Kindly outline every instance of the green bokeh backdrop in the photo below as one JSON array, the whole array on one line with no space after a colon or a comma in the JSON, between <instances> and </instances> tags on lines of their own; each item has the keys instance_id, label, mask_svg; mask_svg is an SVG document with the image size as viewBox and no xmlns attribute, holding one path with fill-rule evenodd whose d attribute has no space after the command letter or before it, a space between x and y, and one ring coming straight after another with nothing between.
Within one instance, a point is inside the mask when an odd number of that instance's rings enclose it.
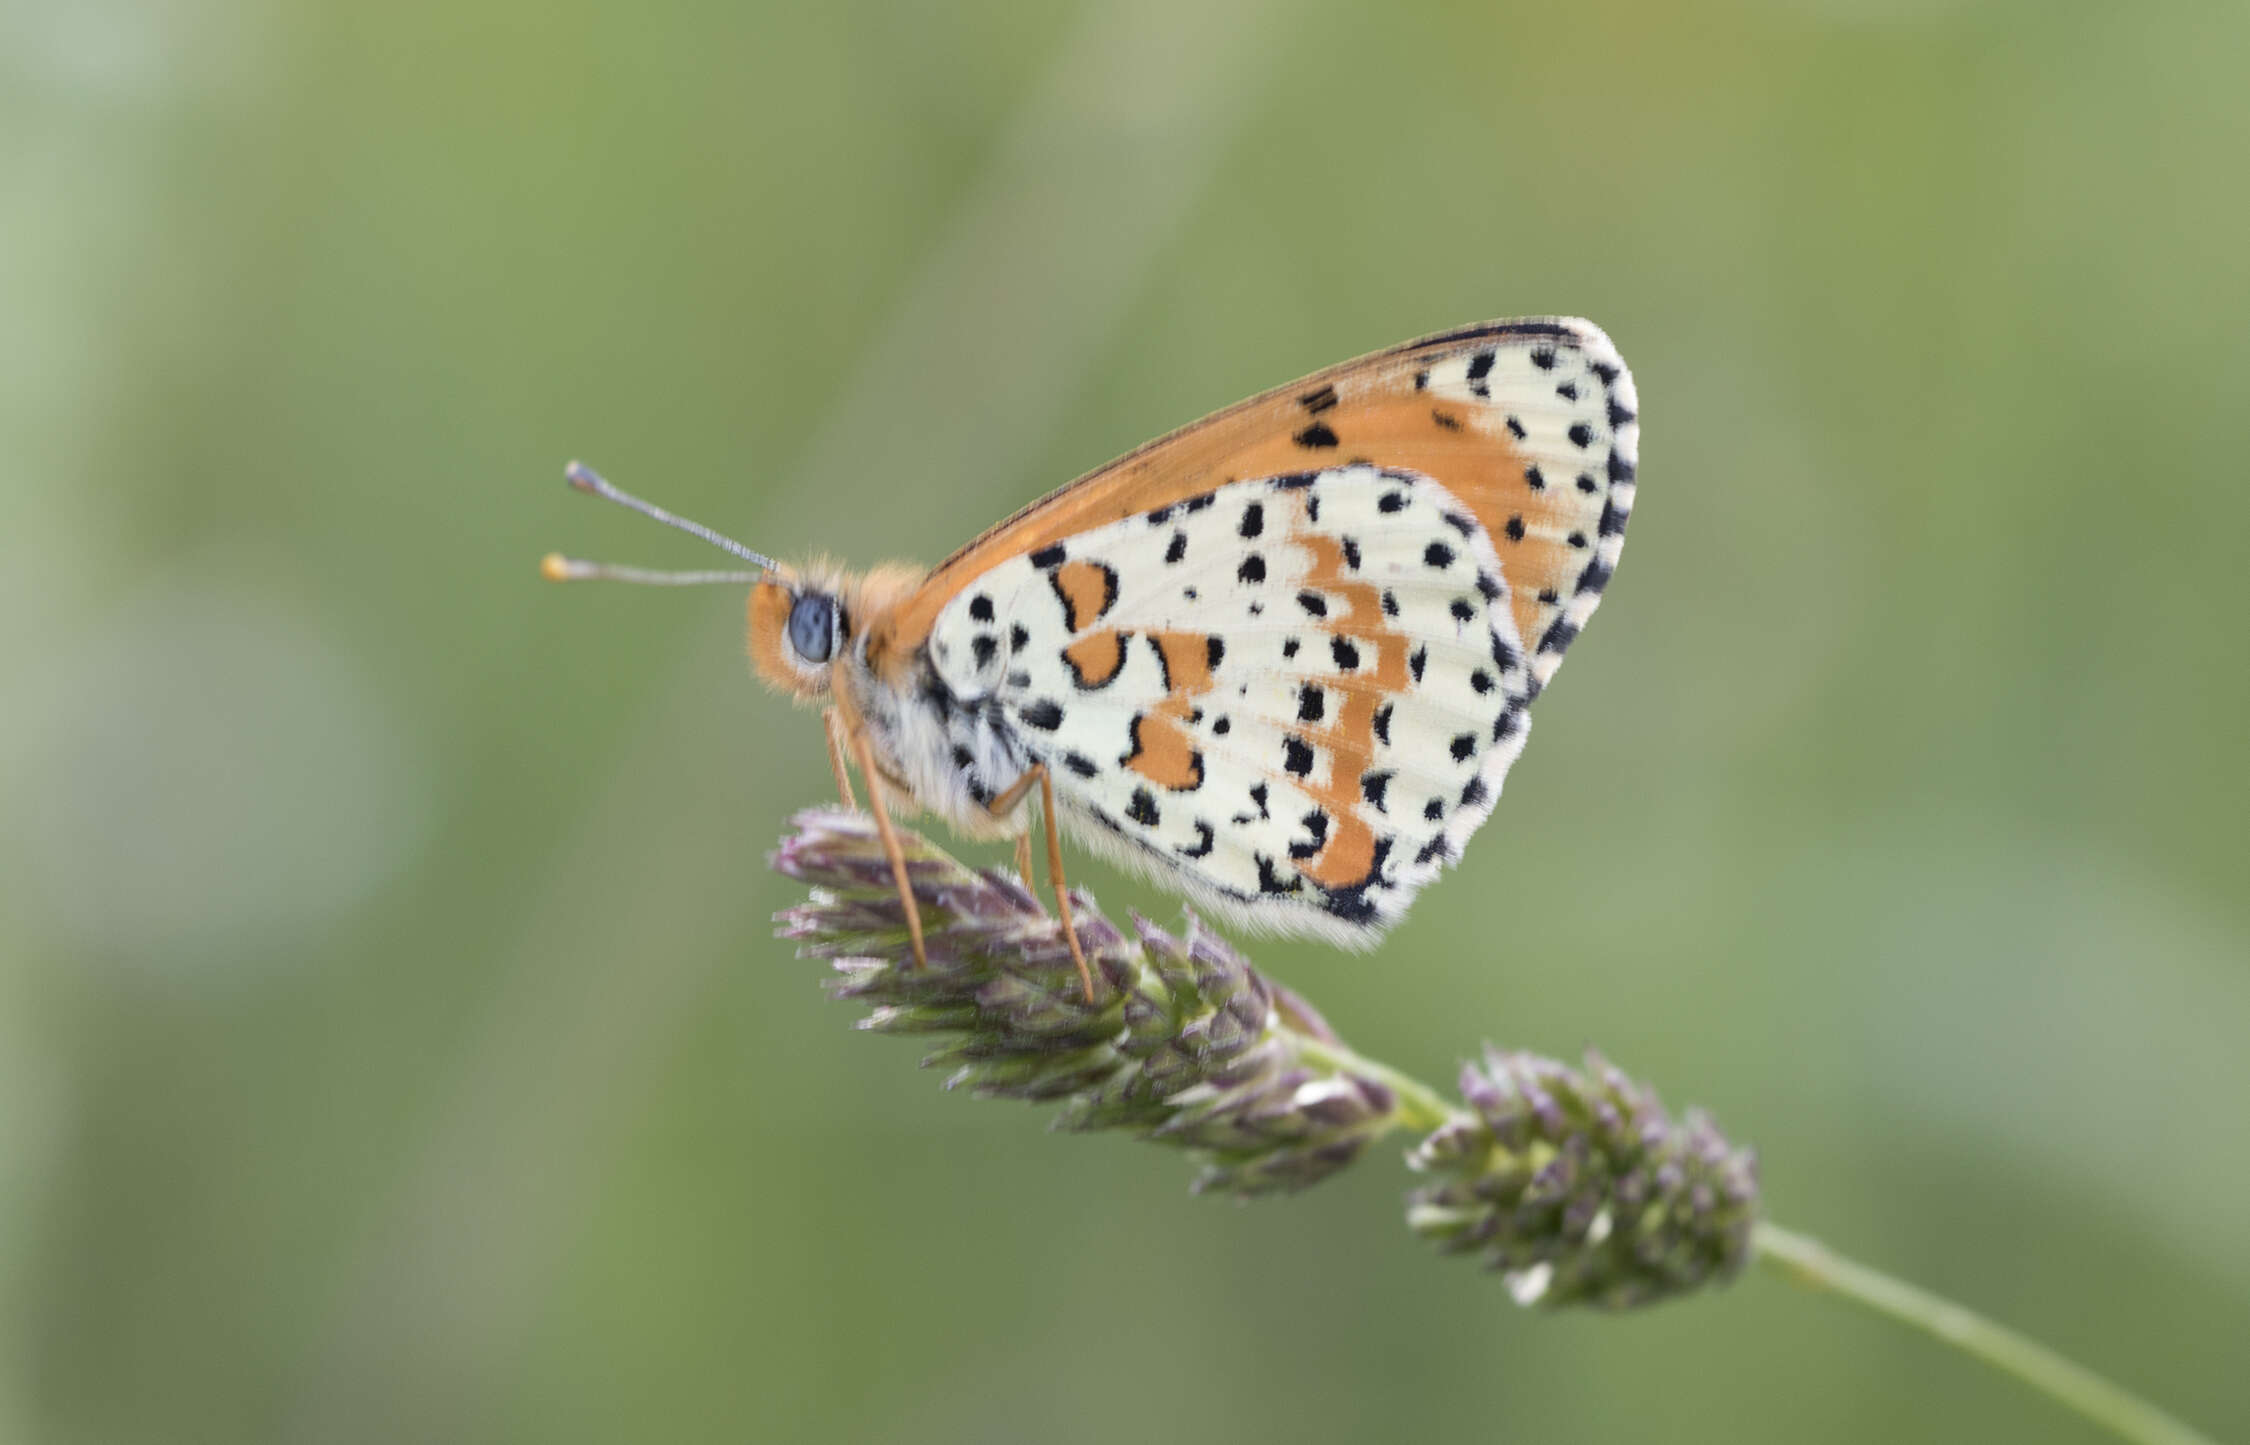
<instances>
[{"instance_id":1,"label":"green bokeh backdrop","mask_svg":"<svg viewBox=\"0 0 2250 1445\"><path fill-rule=\"evenodd\" d=\"M2091 1439L2047 1404L1920 1339L1765 1278L1636 1317L1539 1316L1404 1235L1394 1150L1308 1196L1243 1208L1187 1197L1182 1161L1120 1140L1047 1136L1036 1113L941 1095L909 1045L856 1037L767 923L791 895L761 864L790 811L826 793L817 729L747 678L735 594L541 588L543 550L702 566L702 550L562 488L569 455L770 551L927 559L1080 469L1242 394L1409 335L1495 315L1563 311L1597 318L1635 366L1644 405L1643 488L1625 564L1478 845L1374 958L1271 944L1258 953L1369 1053L1438 1077L1483 1039L1567 1054L1590 1042L1760 1147L1775 1216L2025 1327L2223 1435L2250 1433L2250 1127L2243 416L2250 382L2250 8L1884 0L1486 5L1198 0L793 6L502 0L0 0L0 1436L31 1441ZM1173 911L1163 894L1083 863L1105 907Z\"/></svg>"}]
</instances>

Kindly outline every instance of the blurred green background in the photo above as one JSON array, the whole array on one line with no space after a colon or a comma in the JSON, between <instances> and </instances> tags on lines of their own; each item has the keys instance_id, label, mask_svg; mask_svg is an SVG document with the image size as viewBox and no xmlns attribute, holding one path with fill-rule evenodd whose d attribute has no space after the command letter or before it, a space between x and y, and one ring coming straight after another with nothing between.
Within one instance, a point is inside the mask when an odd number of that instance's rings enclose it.
<instances>
[{"instance_id":1,"label":"blurred green background","mask_svg":"<svg viewBox=\"0 0 2250 1445\"><path fill-rule=\"evenodd\" d=\"M1923 1340L1767 1278L1635 1317L1537 1316L1403 1232L1393 1149L1309 1196L1243 1208L1188 1197L1183 1161L1118 1139L1046 1136L1037 1113L942 1095L909 1044L860 1038L768 928L792 893L762 865L789 812L828 793L817 728L747 677L737 595L541 587L542 551L701 567L709 553L562 487L568 456L767 550L929 559L1080 469L1250 391L1413 334L1496 315L1564 311L1598 319L1635 366L1644 405L1643 489L1625 566L1477 847L1372 960L1301 944L1257 951L1370 1054L1440 1077L1483 1039L1568 1054L1591 1042L1760 1148L1774 1216L2024 1327L2221 1435L2250 1433L2250 1049L2243 421L2250 380L2250 8L1860 0L1487 6L1198 0L792 6L495 1L0 0L0 1437L33 1441L2093 1439L2058 1410ZM1176 905L1081 861L1107 909Z\"/></svg>"}]
</instances>

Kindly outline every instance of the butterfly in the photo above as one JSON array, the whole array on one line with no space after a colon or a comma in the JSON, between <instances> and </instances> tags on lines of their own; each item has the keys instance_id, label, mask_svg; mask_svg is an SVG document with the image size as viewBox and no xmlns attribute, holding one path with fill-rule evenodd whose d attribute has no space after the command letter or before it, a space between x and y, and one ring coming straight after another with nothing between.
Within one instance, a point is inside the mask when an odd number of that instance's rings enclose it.
<instances>
[{"instance_id":1,"label":"butterfly","mask_svg":"<svg viewBox=\"0 0 2250 1445\"><path fill-rule=\"evenodd\" d=\"M1057 825L1095 852L1154 876L1215 914L1248 928L1371 948L1484 822L1528 733L1528 711L1595 610L1616 569L1637 486L1637 402L1632 376L1602 330L1580 319L1491 321L1407 342L1258 395L1151 442L1021 509L928 570L892 565L861 573L780 563L619 490L574 462L571 484L703 537L753 564L755 571L663 573L548 556L541 566L550 579L749 583L748 646L756 674L778 691L822 709L836 786L849 807L856 768L890 858L919 964L923 933L890 812L918 806L972 839L1013 838L1027 889L1035 793L1059 915L1089 1001L1094 989L1071 916Z\"/></svg>"}]
</instances>

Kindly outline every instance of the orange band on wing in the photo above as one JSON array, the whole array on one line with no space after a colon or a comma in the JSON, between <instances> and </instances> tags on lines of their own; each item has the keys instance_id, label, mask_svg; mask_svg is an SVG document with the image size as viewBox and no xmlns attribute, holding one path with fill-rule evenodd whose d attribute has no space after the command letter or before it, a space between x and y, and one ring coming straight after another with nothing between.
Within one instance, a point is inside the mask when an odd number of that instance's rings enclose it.
<instances>
[{"instance_id":1,"label":"orange band on wing","mask_svg":"<svg viewBox=\"0 0 2250 1445\"><path fill-rule=\"evenodd\" d=\"M1194 699L1212 688L1218 643L1206 634L1181 631L1160 631L1149 634L1162 659L1170 689L1164 701L1135 719L1133 726L1134 751L1125 758L1126 767L1175 792L1199 789L1203 780L1202 758L1184 724L1195 707Z\"/></svg>"},{"instance_id":2,"label":"orange band on wing","mask_svg":"<svg viewBox=\"0 0 2250 1445\"><path fill-rule=\"evenodd\" d=\"M1111 629L1087 635L1063 649L1062 655L1081 689L1091 690L1105 686L1114 680L1122 668L1128 635Z\"/></svg>"},{"instance_id":3,"label":"orange band on wing","mask_svg":"<svg viewBox=\"0 0 2250 1445\"><path fill-rule=\"evenodd\" d=\"M1052 576L1053 585L1065 604L1067 628L1073 634L1085 631L1100 619L1115 601L1118 585L1115 573L1102 564L1086 561L1069 561L1056 568Z\"/></svg>"},{"instance_id":4,"label":"orange band on wing","mask_svg":"<svg viewBox=\"0 0 2250 1445\"><path fill-rule=\"evenodd\" d=\"M1332 724L1309 732L1307 738L1331 758L1327 782L1310 792L1330 820L1322 846L1311 858L1297 861L1300 872L1326 889L1340 890L1368 883L1377 865L1375 830L1359 816L1364 775L1373 764L1375 753L1374 717L1383 704L1408 687L1407 639L1389 630L1381 609L1379 588L1351 576L1338 539L1303 528L1309 520L1300 499L1292 541L1310 552L1314 563L1306 578L1307 587L1346 604L1328 618L1325 631L1348 642L1359 663L1352 671L1321 680L1323 689L1339 697Z\"/></svg>"}]
</instances>

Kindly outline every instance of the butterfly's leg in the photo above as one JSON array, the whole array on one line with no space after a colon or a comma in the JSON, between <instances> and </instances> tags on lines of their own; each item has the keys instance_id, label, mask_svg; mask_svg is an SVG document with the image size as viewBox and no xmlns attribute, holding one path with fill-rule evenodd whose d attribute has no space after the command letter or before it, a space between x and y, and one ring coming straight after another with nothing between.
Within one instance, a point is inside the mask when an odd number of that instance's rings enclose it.
<instances>
[{"instance_id":1,"label":"butterfly's leg","mask_svg":"<svg viewBox=\"0 0 2250 1445\"><path fill-rule=\"evenodd\" d=\"M1002 815L1012 810L1036 781L1041 790L1050 874L1056 896L1058 911L1071 957L1078 970L1086 1002L1093 1003L1094 996L1089 967L1076 933L1064 871L1056 823L1055 796L1049 771L1045 764L1039 762L1028 769L987 806L993 814ZM1019 863L1029 883L1028 830L1019 849Z\"/></svg>"},{"instance_id":2,"label":"butterfly's leg","mask_svg":"<svg viewBox=\"0 0 2250 1445\"><path fill-rule=\"evenodd\" d=\"M1076 933L1059 840L1055 795L1049 770L1042 764L1038 768L1042 799L1050 875L1056 896L1060 916L1072 958L1080 975L1086 1001L1091 1005L1094 997L1089 968Z\"/></svg>"},{"instance_id":3,"label":"butterfly's leg","mask_svg":"<svg viewBox=\"0 0 2250 1445\"><path fill-rule=\"evenodd\" d=\"M883 799L882 787L865 735L846 717L844 721L845 733L869 794L869 803L894 880L908 927L915 966L919 969L928 967L923 932L917 902L910 886L905 857Z\"/></svg>"},{"instance_id":4,"label":"butterfly's leg","mask_svg":"<svg viewBox=\"0 0 2250 1445\"><path fill-rule=\"evenodd\" d=\"M857 805L851 785L840 734L843 724L837 709L831 707L823 711L822 717L828 755L842 804L846 810L856 811Z\"/></svg>"},{"instance_id":5,"label":"butterfly's leg","mask_svg":"<svg viewBox=\"0 0 2250 1445\"><path fill-rule=\"evenodd\" d=\"M1003 817L1013 811L1040 776L1041 767L1035 766L1024 773L1008 788L987 803L988 811L996 817ZM1036 895L1037 890L1032 867L1030 832L1028 827L1016 839L1016 865L1026 891Z\"/></svg>"}]
</instances>

